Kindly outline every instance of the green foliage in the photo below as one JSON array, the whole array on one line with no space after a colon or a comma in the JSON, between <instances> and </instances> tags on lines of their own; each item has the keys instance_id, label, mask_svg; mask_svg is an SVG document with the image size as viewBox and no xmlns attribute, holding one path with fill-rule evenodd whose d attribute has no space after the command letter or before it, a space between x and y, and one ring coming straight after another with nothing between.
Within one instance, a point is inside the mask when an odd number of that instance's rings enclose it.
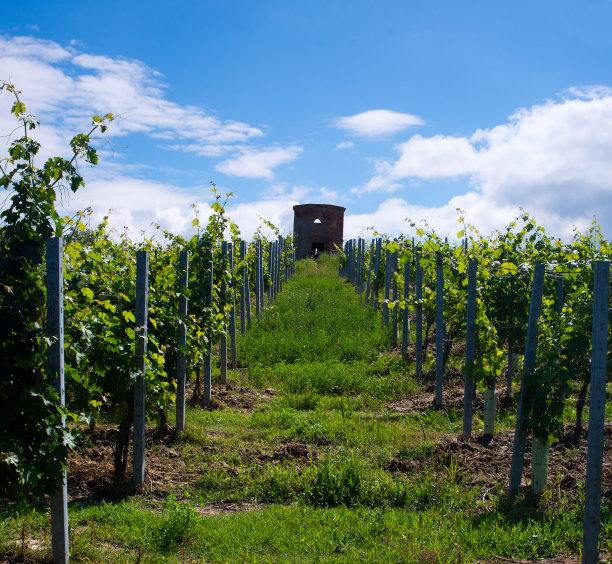
<instances>
[{"instance_id":1,"label":"green foliage","mask_svg":"<svg viewBox=\"0 0 612 564\"><path fill-rule=\"evenodd\" d=\"M62 412L52 386L54 375L48 373L46 362L46 343L44 330L46 301L44 262L46 240L53 235L61 236L68 226L56 211L55 202L62 190L75 191L85 183L76 166L80 158L91 164L97 163L96 151L91 145L91 135L114 118L110 113L103 117L96 116L88 133L75 136L70 143L73 155L70 160L52 156L39 168L35 161L41 145L30 136L39 123L26 112L26 108L14 86L6 82L0 82L0 92L4 91L15 98L11 111L23 131L21 136L10 143L7 156L0 161L0 184L8 193L9 205L1 212L0 245L0 395L2 403L4 424L0 437L0 497L13 496L20 498L33 493L38 495L54 491L66 464L66 452L73 439L62 427Z\"/></svg>"}]
</instances>

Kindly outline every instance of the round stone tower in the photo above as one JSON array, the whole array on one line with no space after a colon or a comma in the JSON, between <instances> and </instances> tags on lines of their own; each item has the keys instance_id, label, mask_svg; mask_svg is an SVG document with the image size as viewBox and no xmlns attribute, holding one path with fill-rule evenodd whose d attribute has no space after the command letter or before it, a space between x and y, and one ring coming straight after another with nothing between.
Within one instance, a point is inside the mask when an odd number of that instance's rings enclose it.
<instances>
[{"instance_id":1,"label":"round stone tower","mask_svg":"<svg viewBox=\"0 0 612 564\"><path fill-rule=\"evenodd\" d=\"M343 228L345 207L323 204L304 204L294 206L294 224L293 233L297 259L302 259L313 255L316 249L319 254L323 252L335 252L337 247L342 248L343 242Z\"/></svg>"}]
</instances>

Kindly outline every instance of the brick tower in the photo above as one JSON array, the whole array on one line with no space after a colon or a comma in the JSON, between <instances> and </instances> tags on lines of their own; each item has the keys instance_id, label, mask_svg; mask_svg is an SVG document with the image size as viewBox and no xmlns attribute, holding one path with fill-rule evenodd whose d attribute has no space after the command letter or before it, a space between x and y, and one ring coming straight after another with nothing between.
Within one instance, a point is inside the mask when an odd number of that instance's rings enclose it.
<instances>
[{"instance_id":1,"label":"brick tower","mask_svg":"<svg viewBox=\"0 0 612 564\"><path fill-rule=\"evenodd\" d=\"M306 204L293 206L294 212L294 224L293 233L297 259L302 259L313 255L316 249L319 253L326 252L335 252L337 247L342 248L343 242L343 225L345 208L340 206L323 204Z\"/></svg>"}]
</instances>

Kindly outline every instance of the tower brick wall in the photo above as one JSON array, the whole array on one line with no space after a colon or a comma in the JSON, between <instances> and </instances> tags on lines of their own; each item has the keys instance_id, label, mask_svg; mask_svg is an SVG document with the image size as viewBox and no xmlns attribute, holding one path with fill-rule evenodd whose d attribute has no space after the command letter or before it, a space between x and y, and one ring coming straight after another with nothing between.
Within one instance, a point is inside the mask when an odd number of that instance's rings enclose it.
<instances>
[{"instance_id":1,"label":"tower brick wall","mask_svg":"<svg viewBox=\"0 0 612 564\"><path fill-rule=\"evenodd\" d=\"M314 255L315 248L319 253L326 252L335 252L337 247L342 248L343 242L343 228L345 207L326 204L304 204L294 206L294 226L293 231L296 250L296 259L302 259Z\"/></svg>"}]
</instances>

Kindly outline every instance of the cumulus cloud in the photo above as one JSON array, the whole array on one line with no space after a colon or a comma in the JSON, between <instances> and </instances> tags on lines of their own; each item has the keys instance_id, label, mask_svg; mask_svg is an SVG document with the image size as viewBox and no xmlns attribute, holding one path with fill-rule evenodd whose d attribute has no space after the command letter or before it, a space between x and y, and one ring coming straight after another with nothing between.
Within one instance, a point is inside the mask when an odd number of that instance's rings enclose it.
<instances>
[{"instance_id":1,"label":"cumulus cloud","mask_svg":"<svg viewBox=\"0 0 612 564\"><path fill-rule=\"evenodd\" d=\"M353 148L355 144L354 143L353 141L342 141L344 142L340 142L335 148L340 150L343 149Z\"/></svg>"},{"instance_id":2,"label":"cumulus cloud","mask_svg":"<svg viewBox=\"0 0 612 564\"><path fill-rule=\"evenodd\" d=\"M449 202L440 206L425 206L412 203L402 198L390 198L380 203L373 212L358 214L345 213L344 230L344 239L360 237L368 238L373 236L373 232L383 233L393 237L402 234L414 234L414 230L409 223L413 223L428 230L433 229L439 236L453 238L461 228L458 223L460 209L467 223L476 226L483 234L487 235L504 227L522 213L520 207L508 205L500 205L475 193L471 193L451 198ZM574 226L583 231L589 227L592 217L579 217L569 223L566 218L554 212L543 210L538 210L530 215L541 225L546 225L547 232L566 238L571 238Z\"/></svg>"},{"instance_id":3,"label":"cumulus cloud","mask_svg":"<svg viewBox=\"0 0 612 564\"><path fill-rule=\"evenodd\" d=\"M195 216L192 205L196 205L204 218L210 214L209 201L211 197L210 186L201 186L188 189L169 184L119 175L95 176L87 182L87 186L65 200L60 210L68 214L78 209L92 208L93 212L89 219L92 226L97 225L104 216L109 216L109 225L118 232L122 232L126 227L132 237L139 238L143 232L149 235L155 233L156 229L153 224L158 223L164 228L176 234L186 235L194 230L191 223Z\"/></svg>"},{"instance_id":4,"label":"cumulus cloud","mask_svg":"<svg viewBox=\"0 0 612 564\"><path fill-rule=\"evenodd\" d=\"M467 178L474 189L465 202L488 214L497 209L524 207L558 225L561 217L567 225L580 223L596 214L603 218L612 214L612 89L597 87L568 91L558 98L514 113L507 122L488 129L480 129L465 137L437 135L430 137L415 135L406 142L396 145L397 160L376 162L374 175L362 186L353 188L353 193L396 191L415 179L427 182L428 189L435 189L435 179Z\"/></svg>"},{"instance_id":5,"label":"cumulus cloud","mask_svg":"<svg viewBox=\"0 0 612 564\"><path fill-rule=\"evenodd\" d=\"M416 125L423 125L424 121L417 116L383 109L366 111L355 115L338 118L333 122L335 127L346 131L353 135L360 137L369 137L371 138L382 137L394 134Z\"/></svg>"},{"instance_id":6,"label":"cumulus cloud","mask_svg":"<svg viewBox=\"0 0 612 564\"><path fill-rule=\"evenodd\" d=\"M32 37L0 36L0 79L10 80L21 92L29 113L35 114L42 124L33 134L42 146L39 162L52 155L70 156L67 140L76 132L88 129L93 114L114 113L115 120L105 136L113 145L101 147L102 165L98 168L81 167L87 181L87 188L62 201L64 213L68 214L78 209L94 208L89 220L94 226L111 210L110 225L121 232L126 225L135 238L154 232L153 222L175 233L187 235L193 231L193 203L205 218L209 213L210 189L206 186L186 187L167 182L146 179L151 167L133 161L133 155L116 148L126 141L116 139L138 133L156 141L159 147L214 159L225 158L216 169L232 176L272 179L275 167L297 159L303 149L296 145L258 148L251 143L264 135L262 130L247 123L222 118L199 106L178 104L168 99L162 75L141 61L87 53L78 42L72 41L66 46ZM255 204L242 203L234 208L243 223L246 234L251 236L259 225L258 213L270 220L282 221L286 229L293 227L284 216L292 214L291 206L311 190L299 186L279 191ZM0 132L19 134L9 110L13 102L11 95L1 95L0 100ZM189 171L181 170L171 175L189 175ZM161 163L155 170L169 172ZM7 147L11 140L9 136L4 142Z\"/></svg>"},{"instance_id":7,"label":"cumulus cloud","mask_svg":"<svg viewBox=\"0 0 612 564\"><path fill-rule=\"evenodd\" d=\"M286 147L275 147L264 149L246 148L242 149L240 155L226 160L220 163L215 167L218 171L228 175L250 178L257 178L272 179L274 175L273 169L280 165L293 161L299 156L302 151L301 147L293 145Z\"/></svg>"},{"instance_id":8,"label":"cumulus cloud","mask_svg":"<svg viewBox=\"0 0 612 564\"><path fill-rule=\"evenodd\" d=\"M54 42L30 37L14 37L0 36L0 67L3 78L12 82L23 92L28 109L44 123L53 127L58 136L63 137L87 127L93 114L112 113L117 117L107 137L124 136L133 133L142 133L169 143L166 147L178 150L193 151L206 156L218 156L235 150L251 140L263 136L262 129L238 121L221 119L197 106L181 105L166 99L163 77L156 71L140 61L85 53L75 44L65 48ZM3 111L0 117L0 128L10 124ZM6 97L0 97L0 103L5 106L12 102ZM49 150L54 153L59 147L52 145Z\"/></svg>"}]
</instances>

